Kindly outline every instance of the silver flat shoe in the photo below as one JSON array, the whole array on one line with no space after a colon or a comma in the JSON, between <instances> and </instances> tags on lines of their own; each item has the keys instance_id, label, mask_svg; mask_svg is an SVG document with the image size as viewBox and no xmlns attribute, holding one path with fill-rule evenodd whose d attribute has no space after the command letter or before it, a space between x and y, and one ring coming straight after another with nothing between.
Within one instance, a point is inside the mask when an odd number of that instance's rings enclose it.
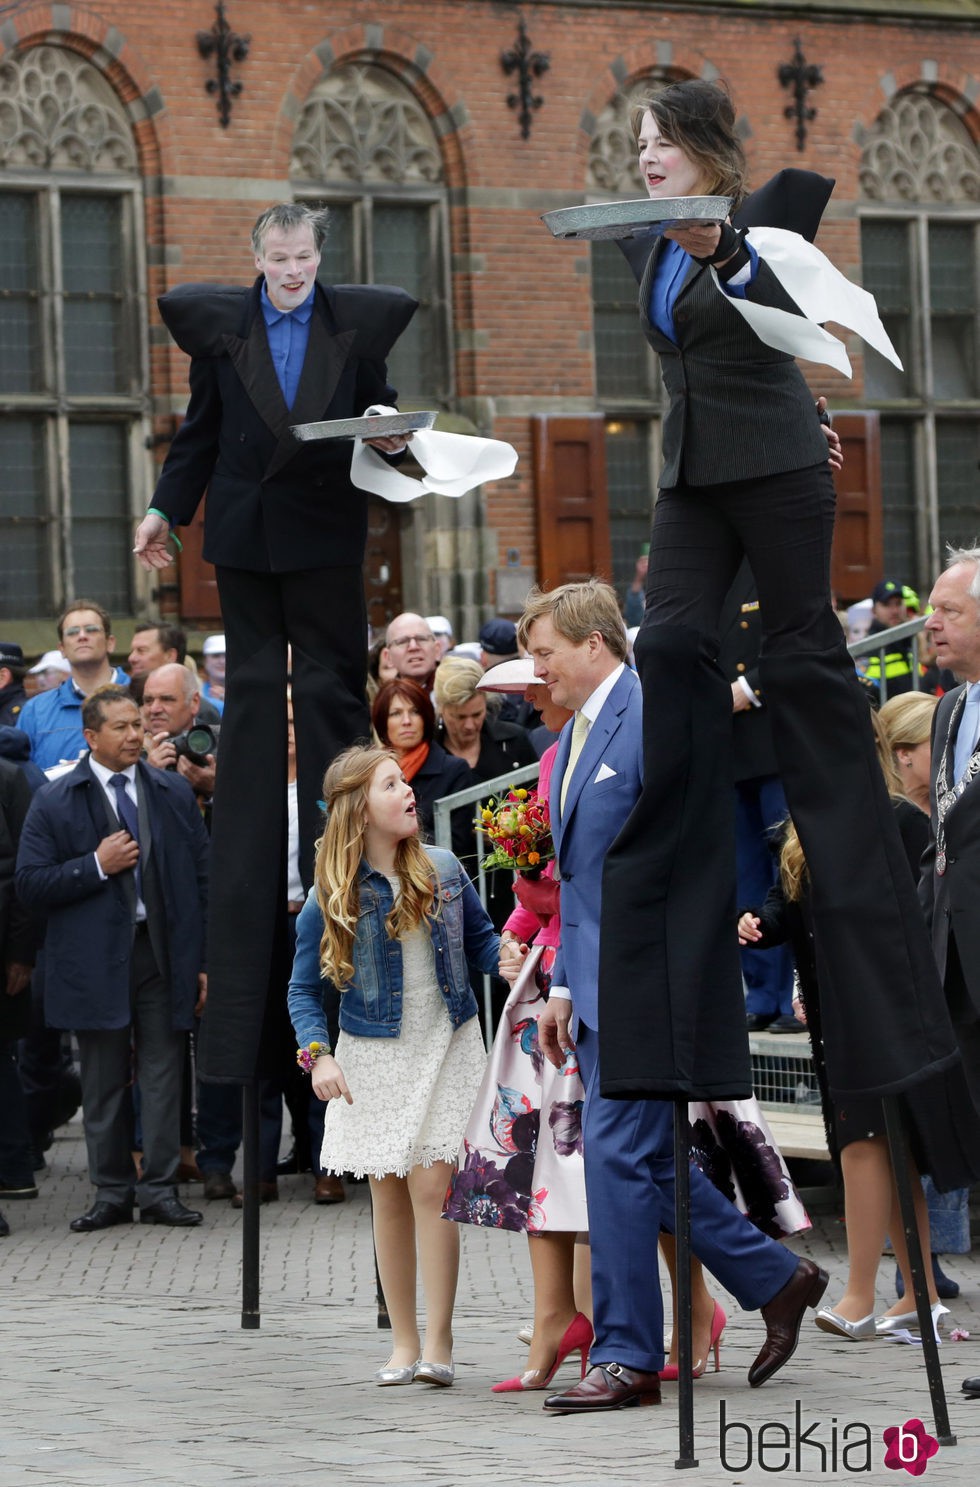
<instances>
[{"instance_id":1,"label":"silver flat shoe","mask_svg":"<svg viewBox=\"0 0 980 1487\"><path fill-rule=\"evenodd\" d=\"M444 1365L420 1360L414 1367L414 1381L446 1387L453 1385L455 1375L455 1363Z\"/></svg>"},{"instance_id":2,"label":"silver flat shoe","mask_svg":"<svg viewBox=\"0 0 980 1487\"><path fill-rule=\"evenodd\" d=\"M387 1365L376 1372L373 1377L375 1383L381 1386L390 1386L407 1385L413 1383L418 1362L414 1364L401 1367Z\"/></svg>"},{"instance_id":3,"label":"silver flat shoe","mask_svg":"<svg viewBox=\"0 0 980 1487\"><path fill-rule=\"evenodd\" d=\"M901 1330L918 1330L919 1326L917 1310L900 1314L879 1316L875 1320L875 1331L878 1336L885 1336ZM942 1318L949 1315L949 1308L938 1301L931 1306L932 1321L937 1334L942 1324Z\"/></svg>"},{"instance_id":4,"label":"silver flat shoe","mask_svg":"<svg viewBox=\"0 0 980 1487\"><path fill-rule=\"evenodd\" d=\"M530 1347L533 1337L533 1327L529 1325L525 1325L518 1330L516 1335L519 1341Z\"/></svg>"},{"instance_id":5,"label":"silver flat shoe","mask_svg":"<svg viewBox=\"0 0 980 1487\"><path fill-rule=\"evenodd\" d=\"M872 1338L877 1335L876 1319L873 1313L857 1321L850 1321L827 1307L818 1310L815 1318L816 1326L825 1332L852 1340L860 1340Z\"/></svg>"}]
</instances>

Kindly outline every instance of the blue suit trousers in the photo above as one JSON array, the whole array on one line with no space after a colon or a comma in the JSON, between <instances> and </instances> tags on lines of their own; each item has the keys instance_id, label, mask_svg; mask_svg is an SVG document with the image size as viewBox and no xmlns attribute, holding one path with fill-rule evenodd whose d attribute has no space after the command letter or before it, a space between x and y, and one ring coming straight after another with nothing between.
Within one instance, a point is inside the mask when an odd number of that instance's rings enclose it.
<instances>
[{"instance_id":1,"label":"blue suit trousers","mask_svg":"<svg viewBox=\"0 0 980 1487\"><path fill-rule=\"evenodd\" d=\"M599 1095L598 1036L594 1030L580 1022L576 1047L586 1092L583 1120L586 1183L590 1228L595 1337L590 1357L593 1363L615 1362L641 1371L656 1372L664 1366L662 1295L658 1275L658 1241L660 1230L674 1231L673 1103L661 1100L614 1100ZM691 1168L691 1243L695 1255L746 1310L756 1310L771 1300L795 1273L797 1257L757 1230L693 1164Z\"/></svg>"}]
</instances>

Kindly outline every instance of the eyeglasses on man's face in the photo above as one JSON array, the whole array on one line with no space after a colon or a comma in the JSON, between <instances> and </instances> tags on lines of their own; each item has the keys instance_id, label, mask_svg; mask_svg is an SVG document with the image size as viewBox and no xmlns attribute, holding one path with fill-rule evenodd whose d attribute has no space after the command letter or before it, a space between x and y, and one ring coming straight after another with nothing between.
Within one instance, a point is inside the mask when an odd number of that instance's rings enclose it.
<instances>
[{"instance_id":1,"label":"eyeglasses on man's face","mask_svg":"<svg viewBox=\"0 0 980 1487\"><path fill-rule=\"evenodd\" d=\"M420 646L433 643L436 637L430 633L425 635L412 635L393 640L389 642L389 649L398 649L407 647L413 644Z\"/></svg>"},{"instance_id":2,"label":"eyeglasses on man's face","mask_svg":"<svg viewBox=\"0 0 980 1487\"><path fill-rule=\"evenodd\" d=\"M68 627L63 631L63 635L67 638L75 638L83 634L88 635L96 635L104 633L102 625L96 624L87 624L85 625L76 625Z\"/></svg>"}]
</instances>

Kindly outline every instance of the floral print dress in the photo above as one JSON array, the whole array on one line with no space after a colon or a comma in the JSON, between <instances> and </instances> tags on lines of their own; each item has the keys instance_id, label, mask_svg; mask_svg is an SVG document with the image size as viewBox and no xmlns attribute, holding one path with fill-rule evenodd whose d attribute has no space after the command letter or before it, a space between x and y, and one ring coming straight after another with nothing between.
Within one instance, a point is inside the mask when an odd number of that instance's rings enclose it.
<instances>
[{"instance_id":1,"label":"floral print dress","mask_svg":"<svg viewBox=\"0 0 980 1487\"><path fill-rule=\"evenodd\" d=\"M580 1231L587 1229L581 1121L584 1092L575 1055L570 1053L560 1071L538 1049L537 1020L544 1007L555 953L554 946L536 946L530 951L503 1010L487 1069L465 1132L458 1170L452 1179L443 1217L461 1222L519 1232Z\"/></svg>"}]
</instances>

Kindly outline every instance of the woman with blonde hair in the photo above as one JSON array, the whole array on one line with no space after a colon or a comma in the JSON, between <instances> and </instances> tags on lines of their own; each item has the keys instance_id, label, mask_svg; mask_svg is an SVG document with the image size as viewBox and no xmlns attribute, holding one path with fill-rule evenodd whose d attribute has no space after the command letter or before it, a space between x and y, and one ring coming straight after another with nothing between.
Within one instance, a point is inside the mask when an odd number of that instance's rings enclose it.
<instances>
[{"instance_id":1,"label":"woman with blonde hair","mask_svg":"<svg viewBox=\"0 0 980 1487\"><path fill-rule=\"evenodd\" d=\"M901 793L929 816L931 812L930 775L932 726L938 697L919 691L912 691L889 699L880 707L879 718L898 770Z\"/></svg>"},{"instance_id":2,"label":"woman with blonde hair","mask_svg":"<svg viewBox=\"0 0 980 1487\"><path fill-rule=\"evenodd\" d=\"M497 968L499 938L453 853L420 844L414 797L391 750L360 745L340 754L324 776L327 825L317 847L314 886L298 918L296 955L287 1000L300 1049L296 1058L311 1074L314 1093L329 1103L324 1124L323 1170L370 1177L378 1271L392 1326L392 1356L374 1376L380 1386L423 1382L447 1387L454 1382L452 1318L458 1271L458 1229L442 1221L442 1202L486 1060L466 961L488 971ZM332 984L341 994L337 1054L332 1053L323 1006L324 989ZM424 1342L420 1337L416 1307L417 1268L420 1272L427 1311Z\"/></svg>"}]
</instances>

